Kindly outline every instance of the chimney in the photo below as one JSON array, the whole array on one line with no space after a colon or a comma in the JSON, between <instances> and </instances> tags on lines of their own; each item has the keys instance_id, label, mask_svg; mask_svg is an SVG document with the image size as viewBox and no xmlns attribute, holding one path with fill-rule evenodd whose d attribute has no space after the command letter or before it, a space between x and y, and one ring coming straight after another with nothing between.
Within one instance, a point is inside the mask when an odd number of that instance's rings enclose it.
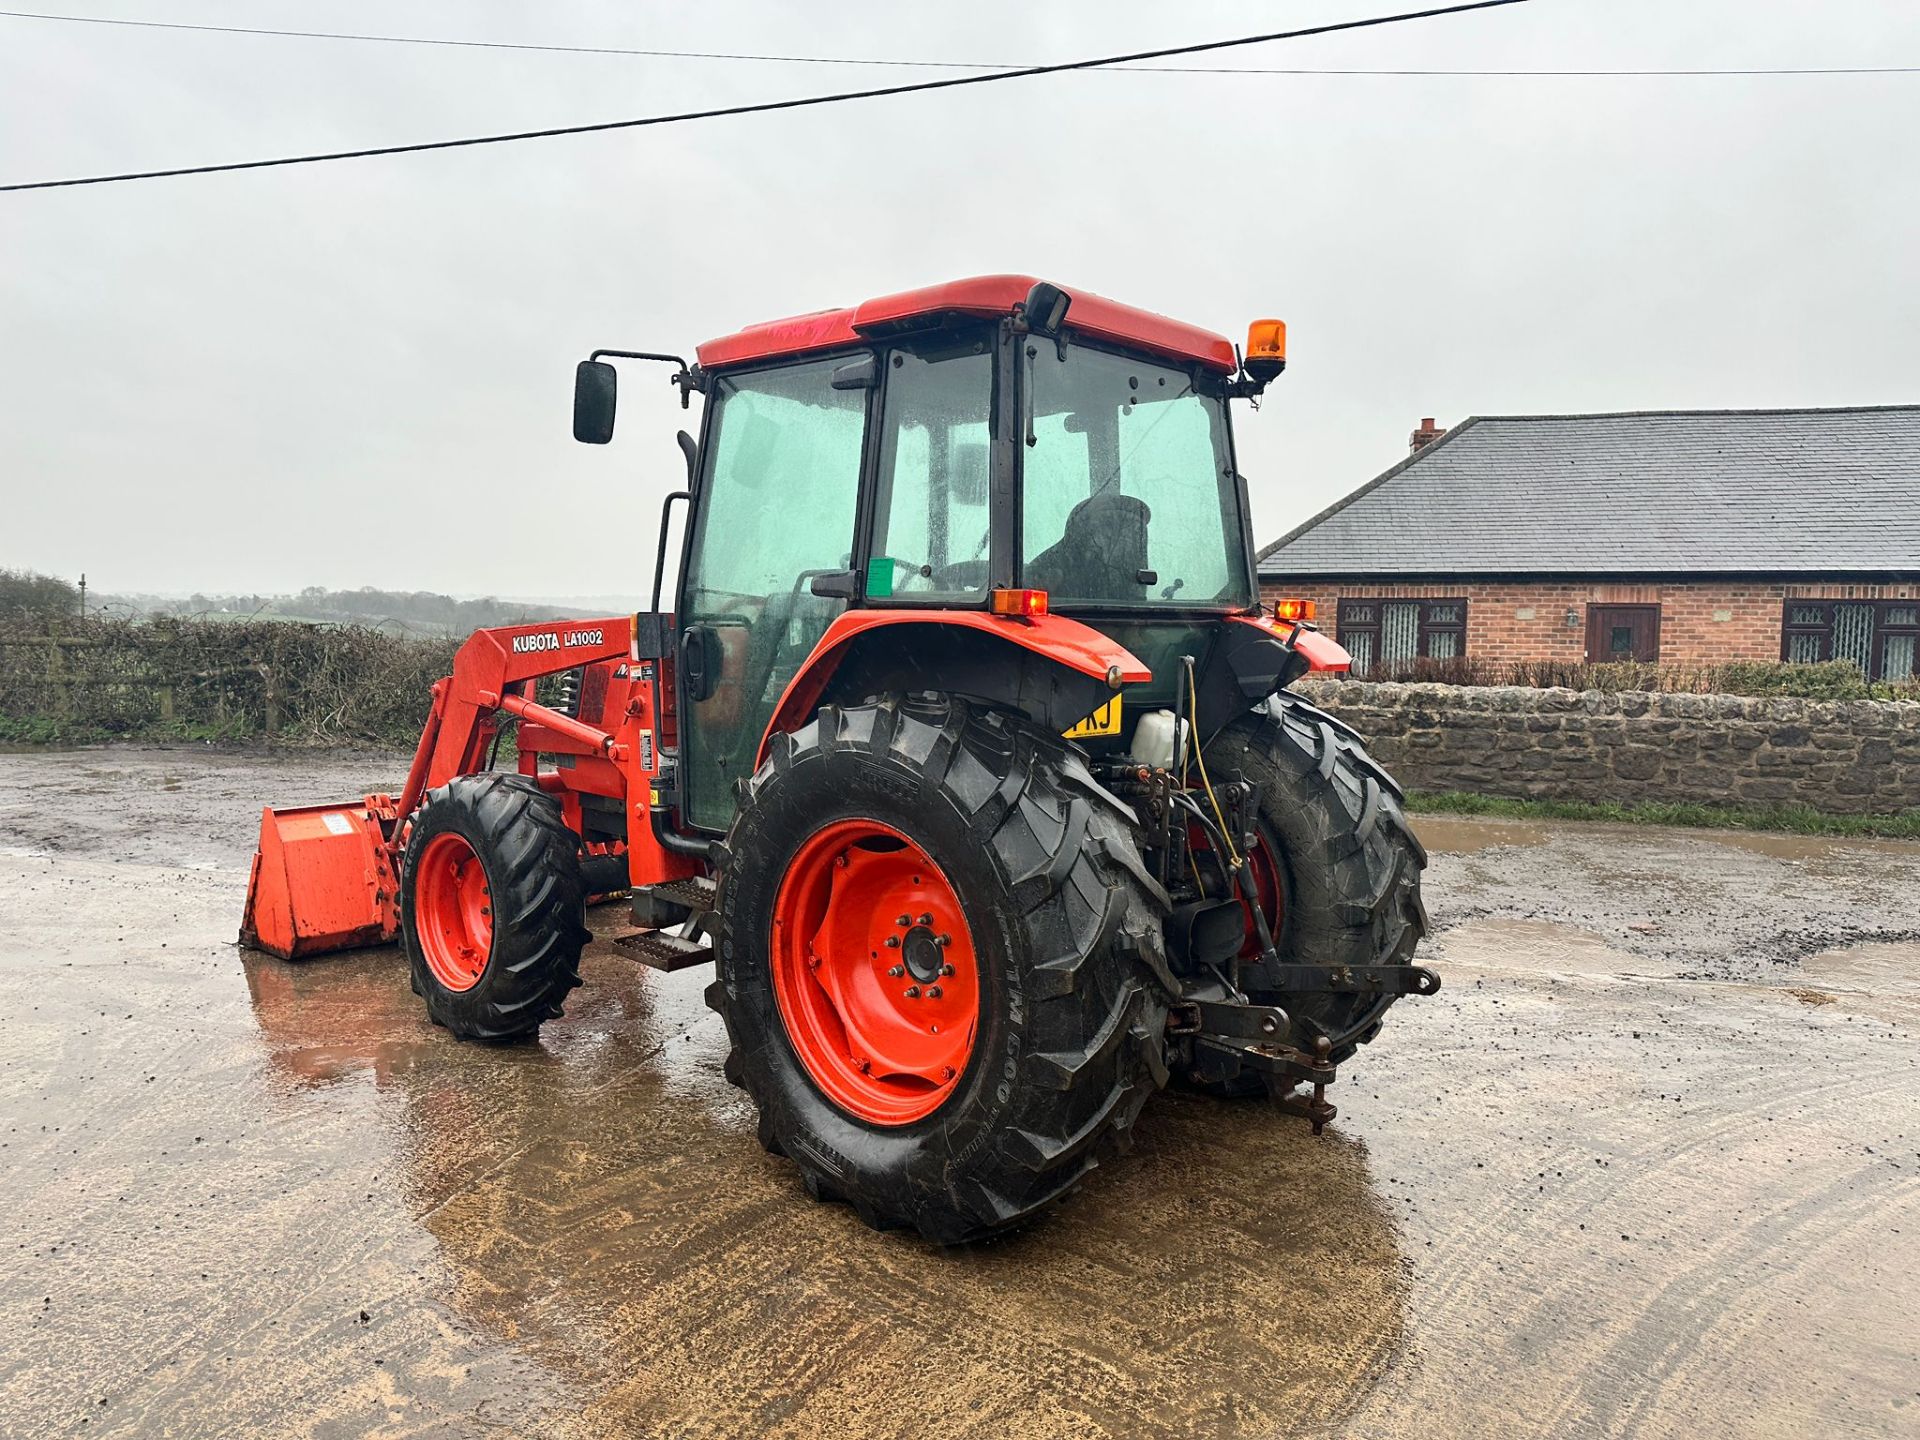
<instances>
[{"instance_id":1,"label":"chimney","mask_svg":"<svg viewBox=\"0 0 1920 1440\"><path fill-rule=\"evenodd\" d=\"M1410 453L1417 453L1446 433L1445 427L1438 427L1433 417L1424 417L1418 428L1410 434Z\"/></svg>"}]
</instances>

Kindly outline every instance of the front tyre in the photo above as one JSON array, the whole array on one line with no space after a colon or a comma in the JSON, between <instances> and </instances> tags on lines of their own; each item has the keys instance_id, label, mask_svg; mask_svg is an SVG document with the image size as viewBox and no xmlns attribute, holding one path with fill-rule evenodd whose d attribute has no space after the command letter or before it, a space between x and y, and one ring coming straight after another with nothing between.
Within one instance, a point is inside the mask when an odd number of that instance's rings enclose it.
<instances>
[{"instance_id":1,"label":"front tyre","mask_svg":"<svg viewBox=\"0 0 1920 1440\"><path fill-rule=\"evenodd\" d=\"M943 1244L977 1239L1023 1223L1074 1187L1093 1166L1103 1141L1125 1143L1144 1101L1166 1081L1160 916L1165 901L1140 862L1129 811L1093 781L1077 751L1023 719L937 696L823 710L799 732L774 736L769 759L745 787L728 840L718 900L717 978L707 997L729 1028L728 1071L756 1100L762 1144L791 1158L816 1198L845 1200L874 1227L906 1225Z\"/></svg>"},{"instance_id":2,"label":"front tyre","mask_svg":"<svg viewBox=\"0 0 1920 1440\"><path fill-rule=\"evenodd\" d=\"M488 773L460 777L430 793L411 831L400 880L401 935L415 991L423 997L430 1018L461 1039L505 1042L533 1034L545 1020L560 1014L565 996L580 983L578 957L590 934L584 925L584 898L576 835L564 822L558 802L527 776Z\"/></svg>"}]
</instances>

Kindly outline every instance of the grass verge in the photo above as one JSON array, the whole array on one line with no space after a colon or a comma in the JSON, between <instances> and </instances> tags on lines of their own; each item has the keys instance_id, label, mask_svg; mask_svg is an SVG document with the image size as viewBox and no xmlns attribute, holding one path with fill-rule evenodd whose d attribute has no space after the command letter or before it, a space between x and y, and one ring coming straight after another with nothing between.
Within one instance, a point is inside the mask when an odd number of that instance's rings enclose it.
<instances>
[{"instance_id":1,"label":"grass verge","mask_svg":"<svg viewBox=\"0 0 1920 1440\"><path fill-rule=\"evenodd\" d=\"M1526 820L1568 820L1783 832L1799 834L1920 839L1920 810L1886 814L1830 814L1801 805L1758 807L1723 807L1686 803L1604 804L1562 800L1509 798L1459 792L1409 793L1406 806L1414 812L1485 816Z\"/></svg>"}]
</instances>

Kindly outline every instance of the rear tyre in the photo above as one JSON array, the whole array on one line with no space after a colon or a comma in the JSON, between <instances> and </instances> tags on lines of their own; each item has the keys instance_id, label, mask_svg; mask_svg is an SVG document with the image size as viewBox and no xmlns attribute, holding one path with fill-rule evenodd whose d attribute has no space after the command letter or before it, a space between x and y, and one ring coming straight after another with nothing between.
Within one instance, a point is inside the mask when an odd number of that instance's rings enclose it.
<instances>
[{"instance_id":1,"label":"rear tyre","mask_svg":"<svg viewBox=\"0 0 1920 1440\"><path fill-rule=\"evenodd\" d=\"M706 998L725 1019L732 1048L725 1071L756 1100L762 1145L793 1160L814 1197L846 1201L873 1227L910 1226L941 1244L975 1240L1025 1223L1080 1182L1105 1142L1125 1145L1144 1101L1166 1082L1161 893L1141 864L1130 811L1094 781L1077 751L1023 719L934 696L823 710L798 733L775 735L769 759L744 787L728 840L718 899L717 977Z\"/></svg>"},{"instance_id":2,"label":"rear tyre","mask_svg":"<svg viewBox=\"0 0 1920 1440\"><path fill-rule=\"evenodd\" d=\"M1236 769L1257 792L1258 820L1254 866L1269 918L1279 910L1276 944L1282 962L1334 965L1408 965L1428 926L1419 884L1427 856L1405 819L1400 788L1370 755L1356 732L1298 697L1282 691L1261 708L1228 724L1206 749L1207 768L1215 780ZM1331 1062L1341 1064L1375 1036L1394 998L1340 993L1298 994L1249 990L1250 1000L1285 1008L1293 1019L1290 1044L1310 1051L1322 1034L1331 1041ZM1265 1093L1259 1076L1244 1074L1215 1088L1228 1095Z\"/></svg>"},{"instance_id":3,"label":"rear tyre","mask_svg":"<svg viewBox=\"0 0 1920 1440\"><path fill-rule=\"evenodd\" d=\"M401 936L415 991L423 997L429 1017L461 1039L505 1042L534 1034L545 1020L560 1014L565 996L580 983L578 961L587 938L577 836L564 822L559 804L527 776L490 773L459 778L430 793L410 835L400 881Z\"/></svg>"}]
</instances>

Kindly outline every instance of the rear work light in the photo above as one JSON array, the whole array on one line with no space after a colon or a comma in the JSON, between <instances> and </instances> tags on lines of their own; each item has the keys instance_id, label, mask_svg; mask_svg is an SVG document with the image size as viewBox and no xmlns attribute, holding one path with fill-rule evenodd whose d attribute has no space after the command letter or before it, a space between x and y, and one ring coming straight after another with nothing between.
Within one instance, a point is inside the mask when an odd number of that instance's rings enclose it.
<instances>
[{"instance_id":1,"label":"rear work light","mask_svg":"<svg viewBox=\"0 0 1920 1440\"><path fill-rule=\"evenodd\" d=\"M1033 617L1046 615L1049 609L1048 592L1040 589L996 589L990 592L990 610L994 615L1020 617Z\"/></svg>"},{"instance_id":2,"label":"rear work light","mask_svg":"<svg viewBox=\"0 0 1920 1440\"><path fill-rule=\"evenodd\" d=\"M1277 620L1292 622L1313 622L1316 614L1316 602L1305 599L1281 599L1274 602L1274 615Z\"/></svg>"}]
</instances>

